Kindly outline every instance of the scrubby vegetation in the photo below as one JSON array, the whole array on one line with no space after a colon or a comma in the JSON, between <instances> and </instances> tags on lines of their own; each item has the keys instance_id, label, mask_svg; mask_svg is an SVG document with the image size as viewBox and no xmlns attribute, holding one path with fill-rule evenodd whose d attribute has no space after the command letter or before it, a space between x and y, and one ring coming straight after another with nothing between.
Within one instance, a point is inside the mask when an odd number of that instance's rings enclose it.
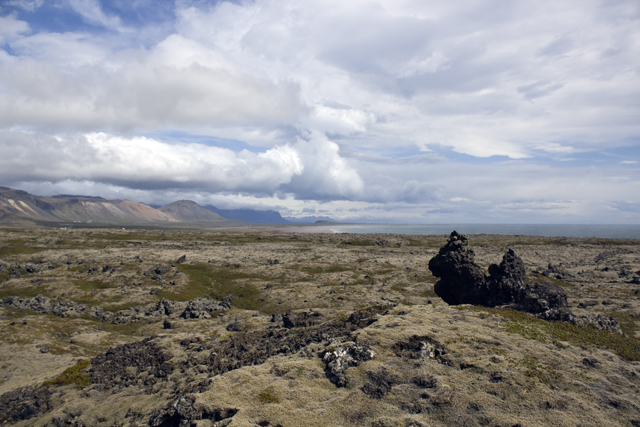
<instances>
[{"instance_id":1,"label":"scrubby vegetation","mask_svg":"<svg viewBox=\"0 0 640 427\"><path fill-rule=\"evenodd\" d=\"M543 281L561 285L575 314L616 316L627 335L539 319L517 311L469 306L450 307L434 293L435 279L426 265L446 240L445 236L351 235L280 233L263 231L129 230L95 228L88 230L0 230L0 298L31 299L29 304L0 306L0 420L20 426L71 425L113 426L168 425L360 426L364 427L476 425L502 426L525 425L640 425L640 408L635 399L640 383L640 342L637 335L640 309L637 280L640 275L640 248L636 242L589 239L552 239L522 236L476 236L470 241L482 269L499 261L508 246L525 261L528 283Z\"/></svg>"}]
</instances>

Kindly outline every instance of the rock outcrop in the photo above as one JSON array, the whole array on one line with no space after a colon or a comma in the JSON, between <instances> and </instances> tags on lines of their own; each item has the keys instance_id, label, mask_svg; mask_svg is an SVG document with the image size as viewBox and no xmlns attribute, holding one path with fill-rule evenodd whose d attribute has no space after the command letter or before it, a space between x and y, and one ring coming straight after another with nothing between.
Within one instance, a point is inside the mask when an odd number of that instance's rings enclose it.
<instances>
[{"instance_id":1,"label":"rock outcrop","mask_svg":"<svg viewBox=\"0 0 640 427\"><path fill-rule=\"evenodd\" d=\"M434 292L450 305L469 304L493 307L504 306L536 315L543 319L565 321L581 326L590 325L597 328L622 333L616 319L599 315L577 317L568 309L566 293L561 287L553 283L546 282L526 283L526 268L521 258L511 249L506 252L500 265L493 264L488 267L489 276L485 275L481 267L475 263L475 254L469 246L467 237L454 231L450 235L447 243L429 262L429 268L433 274L440 279L434 287Z\"/></svg>"},{"instance_id":2,"label":"rock outcrop","mask_svg":"<svg viewBox=\"0 0 640 427\"><path fill-rule=\"evenodd\" d=\"M338 387L345 387L348 383L348 379L344 373L348 368L356 366L365 361L372 360L375 354L370 348L352 342L346 343L326 351L323 357L323 361L325 364L325 371L328 379Z\"/></svg>"},{"instance_id":3,"label":"rock outcrop","mask_svg":"<svg viewBox=\"0 0 640 427\"><path fill-rule=\"evenodd\" d=\"M429 261L429 268L435 276L440 278L434 288L437 295L450 305L465 304L471 304L492 307L510 305L519 310L537 314L550 310L564 310L567 306L566 294L561 287L552 283L525 283L526 269L521 258L511 249L506 252L500 265L492 264L489 268L489 276L485 275L481 267L475 263L475 253L469 248L467 237L453 231L450 236L446 245L440 249L439 253Z\"/></svg>"}]
</instances>

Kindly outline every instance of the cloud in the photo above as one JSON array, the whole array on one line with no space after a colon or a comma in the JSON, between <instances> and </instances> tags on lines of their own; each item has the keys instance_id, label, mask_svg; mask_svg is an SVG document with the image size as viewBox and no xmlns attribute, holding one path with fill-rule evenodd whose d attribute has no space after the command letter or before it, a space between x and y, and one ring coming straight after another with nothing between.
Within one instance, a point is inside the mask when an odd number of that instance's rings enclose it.
<instances>
[{"instance_id":1,"label":"cloud","mask_svg":"<svg viewBox=\"0 0 640 427\"><path fill-rule=\"evenodd\" d=\"M33 12L44 4L44 0L9 0L4 3L8 6L14 6L29 12Z\"/></svg>"},{"instance_id":2,"label":"cloud","mask_svg":"<svg viewBox=\"0 0 640 427\"><path fill-rule=\"evenodd\" d=\"M125 138L103 133L92 133L81 135L66 135L55 137L17 131L5 131L0 134L0 147L4 154L0 164L0 178L5 182L59 182L67 180L92 182L143 190L166 189L182 189L189 191L248 193L268 195L278 192L290 193L300 199L327 199L357 197L363 185L356 171L350 168L340 156L337 144L317 135L311 135L308 140L300 140L294 144L275 147L258 154L244 150L237 153L227 149L199 144L170 144L144 137Z\"/></svg>"},{"instance_id":3,"label":"cloud","mask_svg":"<svg viewBox=\"0 0 640 427\"><path fill-rule=\"evenodd\" d=\"M98 0L68 0L69 6L77 13L82 16L85 21L91 24L96 24L112 30L121 30L121 23L118 16L109 16L104 13Z\"/></svg>"},{"instance_id":4,"label":"cloud","mask_svg":"<svg viewBox=\"0 0 640 427\"><path fill-rule=\"evenodd\" d=\"M296 194L298 198L305 199L325 200L348 199L361 200L364 184L358 173L339 153L339 146L320 133L314 132L305 139L299 138L293 147L303 160L304 173L294 176L289 184L283 186L283 192Z\"/></svg>"},{"instance_id":5,"label":"cloud","mask_svg":"<svg viewBox=\"0 0 640 427\"><path fill-rule=\"evenodd\" d=\"M91 0L71 0L56 11L56 21L35 19L49 5L25 0L9 2L11 14L0 18L0 144L5 159L0 177L6 182L62 186L158 199L182 193L204 200L224 194L239 205L261 201L302 214L303 208L352 210L374 216L395 208L402 219L507 218L517 212L551 218L600 217L622 212L613 208L618 201L637 203L638 181L629 159L611 170L593 160L607 150L630 146L639 136L640 78L637 73L640 8L635 0L607 3L585 0L578 9L571 0L543 4L533 1L464 0L455 2L336 0L233 2L178 1L172 4L137 0L132 6ZM590 158L591 169L576 166L577 160L550 169L540 166L567 154L579 159ZM233 150L199 144L173 143L180 134L187 141L225 141L226 148L241 143Z\"/></svg>"},{"instance_id":6,"label":"cloud","mask_svg":"<svg viewBox=\"0 0 640 427\"><path fill-rule=\"evenodd\" d=\"M100 59L105 59L101 49L83 44L84 50L75 48L81 41L77 36L55 35L43 35L18 43L17 47L29 52L45 51L44 46L58 46L73 47L71 58L78 58L78 62L87 65L64 69L44 60L0 56L0 109L5 112L0 119L0 126L30 126L54 129L69 129L74 130L117 129L144 130L173 127L179 129L202 128L214 126L271 126L293 122L305 109L299 102L297 84L287 81L275 82L238 69L232 64L220 60L216 63L201 63L196 55L185 57L179 64L171 54L193 45L175 36L152 52L139 52L132 57L126 56L120 64L114 63L107 67L93 65Z\"/></svg>"},{"instance_id":7,"label":"cloud","mask_svg":"<svg viewBox=\"0 0 640 427\"><path fill-rule=\"evenodd\" d=\"M550 95L554 92L563 87L563 84L542 82L540 81L518 87L517 89L519 93L522 93L525 98L530 100Z\"/></svg>"},{"instance_id":8,"label":"cloud","mask_svg":"<svg viewBox=\"0 0 640 427\"><path fill-rule=\"evenodd\" d=\"M4 17L0 16L0 45L7 43L18 37L22 34L28 33L30 30L29 26L27 22L16 19L15 17L9 16Z\"/></svg>"}]
</instances>

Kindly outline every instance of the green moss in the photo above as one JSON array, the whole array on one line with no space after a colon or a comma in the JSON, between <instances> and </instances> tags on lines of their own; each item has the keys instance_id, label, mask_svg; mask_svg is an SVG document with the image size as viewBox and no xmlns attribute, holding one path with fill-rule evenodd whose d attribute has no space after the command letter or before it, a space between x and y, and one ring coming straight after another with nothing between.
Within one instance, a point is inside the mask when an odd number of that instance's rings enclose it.
<instances>
[{"instance_id":1,"label":"green moss","mask_svg":"<svg viewBox=\"0 0 640 427\"><path fill-rule=\"evenodd\" d=\"M640 323L640 320L632 317L627 313L622 313L614 311L604 311L602 315L613 317L617 320L622 331L628 335L634 337L638 330L638 323Z\"/></svg>"},{"instance_id":2,"label":"green moss","mask_svg":"<svg viewBox=\"0 0 640 427\"><path fill-rule=\"evenodd\" d=\"M294 265L292 269L298 270L311 275L325 274L332 273L336 273L353 270L353 266L346 264L324 264L316 266L300 265Z\"/></svg>"},{"instance_id":3,"label":"green moss","mask_svg":"<svg viewBox=\"0 0 640 427\"><path fill-rule=\"evenodd\" d=\"M100 280L88 280L76 279L71 282L81 290L90 291L96 289L106 289L118 287L113 285L108 284Z\"/></svg>"},{"instance_id":4,"label":"green moss","mask_svg":"<svg viewBox=\"0 0 640 427\"><path fill-rule=\"evenodd\" d=\"M0 299L5 297L12 296L17 296L21 298L32 298L38 295L46 295L46 292L42 288L38 287L23 287L17 288L7 287L3 287L0 290Z\"/></svg>"},{"instance_id":5,"label":"green moss","mask_svg":"<svg viewBox=\"0 0 640 427\"><path fill-rule=\"evenodd\" d=\"M82 389L91 384L91 380L86 375L81 372L90 365L90 359L86 359L79 362L75 365L67 369L59 376L52 380L43 382L45 386L59 386L71 384L75 384L76 388Z\"/></svg>"},{"instance_id":6,"label":"green moss","mask_svg":"<svg viewBox=\"0 0 640 427\"><path fill-rule=\"evenodd\" d=\"M111 304L105 304L101 305L102 307L105 311L116 312L121 310L125 310L141 305L141 301L136 301L122 304L121 302L119 305L118 301L113 301L113 303Z\"/></svg>"},{"instance_id":7,"label":"green moss","mask_svg":"<svg viewBox=\"0 0 640 427\"><path fill-rule=\"evenodd\" d=\"M594 328L590 326L582 327L563 322L551 322L542 320L522 312L511 310L493 309L476 306L469 307L456 307L461 310L470 310L478 312L485 312L508 319L505 329L509 332L518 334L526 338L544 342L565 341L577 346L592 346L609 349L621 357L628 360L640 361L640 339Z\"/></svg>"},{"instance_id":8,"label":"green moss","mask_svg":"<svg viewBox=\"0 0 640 427\"><path fill-rule=\"evenodd\" d=\"M560 380L563 376L561 374L549 366L544 366L539 364L536 358L532 357L526 357L521 361L521 365L525 368L525 375L531 378L535 378L548 385L550 385L552 382Z\"/></svg>"},{"instance_id":9,"label":"green moss","mask_svg":"<svg viewBox=\"0 0 640 427\"><path fill-rule=\"evenodd\" d=\"M550 282L555 284L561 287L566 288L572 287L572 285L562 280L557 279L552 277L545 276L541 274L537 273L531 273L527 278L527 283L542 282Z\"/></svg>"},{"instance_id":10,"label":"green moss","mask_svg":"<svg viewBox=\"0 0 640 427\"><path fill-rule=\"evenodd\" d=\"M280 403L280 398L276 395L274 393L272 389L268 388L260 393L259 395L259 399L262 404Z\"/></svg>"},{"instance_id":11,"label":"green moss","mask_svg":"<svg viewBox=\"0 0 640 427\"><path fill-rule=\"evenodd\" d=\"M32 254L36 253L44 249L36 248L26 245L26 240L15 240L11 241L8 241L6 246L0 247L0 256L2 256Z\"/></svg>"},{"instance_id":12,"label":"green moss","mask_svg":"<svg viewBox=\"0 0 640 427\"><path fill-rule=\"evenodd\" d=\"M254 280L265 281L270 277L254 274L248 274L234 268L213 266L203 263L196 264L183 264L178 267L189 279L189 285L178 292L161 291L160 297L176 300L187 301L197 297L210 297L216 299L220 299L230 295L235 295L232 305L236 307L251 310L257 310L267 313L271 310L260 301L260 291L248 281Z\"/></svg>"}]
</instances>

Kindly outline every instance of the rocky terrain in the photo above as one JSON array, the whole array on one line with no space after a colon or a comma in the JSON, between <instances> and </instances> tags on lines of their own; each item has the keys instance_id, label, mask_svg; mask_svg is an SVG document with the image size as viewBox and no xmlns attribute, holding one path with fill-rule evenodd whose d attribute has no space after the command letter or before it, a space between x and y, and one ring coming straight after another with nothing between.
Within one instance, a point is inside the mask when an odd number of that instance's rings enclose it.
<instances>
[{"instance_id":1,"label":"rocky terrain","mask_svg":"<svg viewBox=\"0 0 640 427\"><path fill-rule=\"evenodd\" d=\"M426 236L309 234L260 231L197 231L94 229L37 230L3 229L0 238L0 424L24 426L477 426L545 426L640 425L640 241L634 240L551 238L520 236Z\"/></svg>"}]
</instances>

